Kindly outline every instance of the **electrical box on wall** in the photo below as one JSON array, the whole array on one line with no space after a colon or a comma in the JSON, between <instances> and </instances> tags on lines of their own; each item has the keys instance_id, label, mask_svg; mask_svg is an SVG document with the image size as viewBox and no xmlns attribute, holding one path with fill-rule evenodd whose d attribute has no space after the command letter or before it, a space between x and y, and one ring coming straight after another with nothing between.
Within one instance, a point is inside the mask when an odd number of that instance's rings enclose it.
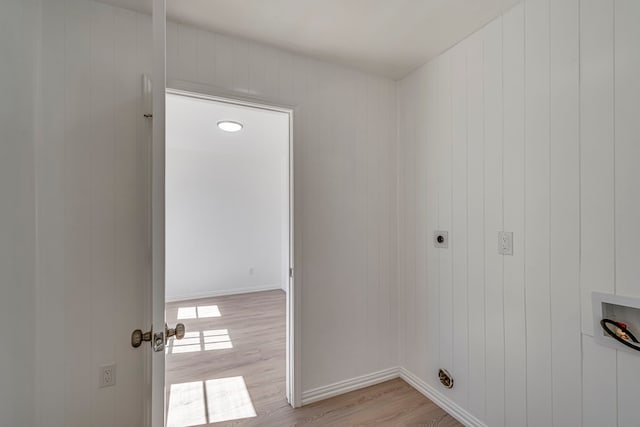
<instances>
[{"instance_id":1,"label":"electrical box on wall","mask_svg":"<svg viewBox=\"0 0 640 427\"><path fill-rule=\"evenodd\" d=\"M627 351L640 356L640 343L634 343L632 338L635 336L640 340L640 298L628 297L596 292L592 292L592 302L594 329L594 339L598 344L617 349ZM601 323L602 319L610 320L609 324L604 326L609 328L611 334L605 331ZM627 344L615 339L611 333L621 337ZM624 329L628 330L629 334L624 333ZM638 349L631 348L635 345ZM624 328L616 326L618 325L624 326Z\"/></svg>"}]
</instances>

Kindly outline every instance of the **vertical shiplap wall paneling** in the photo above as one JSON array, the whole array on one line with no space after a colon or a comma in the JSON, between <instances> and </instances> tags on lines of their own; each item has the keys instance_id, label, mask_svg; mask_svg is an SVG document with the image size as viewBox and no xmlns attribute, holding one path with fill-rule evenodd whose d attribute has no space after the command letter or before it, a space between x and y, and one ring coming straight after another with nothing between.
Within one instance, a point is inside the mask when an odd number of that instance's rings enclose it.
<instances>
[{"instance_id":1,"label":"vertical shiplap wall paneling","mask_svg":"<svg viewBox=\"0 0 640 427\"><path fill-rule=\"evenodd\" d=\"M37 239L36 330L36 393L35 426L49 425L58 427L65 425L65 395L63 386L66 376L65 365L67 356L65 342L73 332L60 327L57 334L50 333L50 325L65 325L65 300L68 296L65 290L65 214L64 183L66 174L64 145L65 137L65 62L59 59L65 48L65 3L61 1L42 1L42 39L40 51L41 73L38 98L38 127L36 136Z\"/></svg>"},{"instance_id":2,"label":"vertical shiplap wall paneling","mask_svg":"<svg viewBox=\"0 0 640 427\"><path fill-rule=\"evenodd\" d=\"M421 185L418 176L419 167L417 159L419 148L419 125L424 118L420 116L419 101L425 101L421 99L422 89L422 75L425 71L421 69L422 73L414 74L408 105L408 139L406 145L405 166L407 173L407 179L410 183L407 187L407 207L406 211L408 228L406 245L408 249L406 271L408 276L407 297L407 319L409 319L407 327L407 342L409 346L407 352L407 363L415 369L418 369L422 353L419 352L420 346L424 345L425 339L419 335L421 323L414 321L422 311L422 306L418 301L418 290L420 285L418 281L418 269L423 264L418 255L417 247L419 239L427 238L418 234L418 201L417 194Z\"/></svg>"},{"instance_id":3,"label":"vertical shiplap wall paneling","mask_svg":"<svg viewBox=\"0 0 640 427\"><path fill-rule=\"evenodd\" d=\"M64 154L65 175L64 180L65 219L64 251L65 255L65 315L64 328L69 334L65 342L65 413L65 423L72 426L89 425L93 424L92 413L94 409L93 399L96 375L94 366L93 345L83 340L73 340L72 336L93 337L92 323L96 320L93 316L92 231L92 174L91 153L93 142L91 124L92 79L91 48L92 3L82 0L65 0L65 49L62 53L65 64L64 87L65 129Z\"/></svg>"},{"instance_id":4,"label":"vertical shiplap wall paneling","mask_svg":"<svg viewBox=\"0 0 640 427\"><path fill-rule=\"evenodd\" d=\"M467 215L468 195L467 116L467 64L466 47L464 43L452 51L451 93L452 115L452 141L451 165L452 171L452 197L451 250L453 271L452 276L452 291L453 303L450 321L453 329L452 336L452 359L451 372L455 377L455 386L451 392L454 399L463 407L467 407L468 397L468 348L469 336L468 309L469 311L467 262L468 258L468 219Z\"/></svg>"},{"instance_id":5,"label":"vertical shiplap wall paneling","mask_svg":"<svg viewBox=\"0 0 640 427\"><path fill-rule=\"evenodd\" d=\"M212 40L208 40L209 44L213 42L215 70L210 76L199 76L205 82L213 80L212 84L225 87L234 86L234 66L235 62L233 45L233 41L224 35L214 34ZM207 51L207 47L204 43L205 41L201 40L199 55L205 54L210 55L211 53ZM248 91L248 76L247 78L245 91ZM167 36L167 44L172 37ZM168 58L168 63L172 62ZM170 75L174 75L172 72Z\"/></svg>"},{"instance_id":6,"label":"vertical shiplap wall paneling","mask_svg":"<svg viewBox=\"0 0 640 427\"><path fill-rule=\"evenodd\" d=\"M452 114L452 66L453 56L450 51L443 55L437 71L439 76L437 89L438 107L438 137L435 142L437 147L438 175L437 180L438 229L452 231ZM453 329L453 319L452 256L451 233L449 249L439 251L439 258L438 281L432 284L438 286L439 299L437 312L438 316L439 360L438 367L452 371L452 363L453 337L455 333ZM429 242L433 247L433 241Z\"/></svg>"},{"instance_id":7,"label":"vertical shiplap wall paneling","mask_svg":"<svg viewBox=\"0 0 640 427\"><path fill-rule=\"evenodd\" d=\"M116 228L115 223L116 200L115 195L115 136L116 126L115 117L116 111L115 84L115 15L109 6L99 3L92 3L91 13L89 17L91 28L90 62L91 66L90 119L92 138L82 142L90 146L90 157L84 161L90 165L91 199L90 203L91 217L90 239L91 245L91 283L93 328L102 332L98 334L92 334L91 346L92 356L91 368L95 373L95 367L109 364L115 360L115 336L113 328L113 309L116 305L114 289L115 283ZM115 388L100 388L92 387L93 396L92 425L99 426L106 426L115 424Z\"/></svg>"},{"instance_id":8,"label":"vertical shiplap wall paneling","mask_svg":"<svg viewBox=\"0 0 640 427\"><path fill-rule=\"evenodd\" d=\"M469 342L469 410L480 419L485 421L486 411L486 362L485 357L486 335L485 312L485 241L484 220L485 216L484 187L484 149L485 145L483 76L484 58L483 33L479 32L469 38L467 46L467 74L468 88L467 92L468 136L468 222L468 258Z\"/></svg>"},{"instance_id":9,"label":"vertical shiplap wall paneling","mask_svg":"<svg viewBox=\"0 0 640 427\"><path fill-rule=\"evenodd\" d=\"M417 348L416 323L410 319L415 319L416 264L417 260L415 247L416 235L415 192L416 182L415 175L416 139L417 125L416 114L417 106L416 102L418 98L416 89L419 84L419 74L414 72L399 84L399 115L400 125L398 133L399 140L403 142L399 146L401 164L400 168L403 184L398 190L402 197L401 224L401 239L399 263L403 299L402 304L405 310L399 310L403 318L401 336L404 341L404 357L402 361L402 365L415 369L417 358Z\"/></svg>"},{"instance_id":10,"label":"vertical shiplap wall paneling","mask_svg":"<svg viewBox=\"0 0 640 427\"><path fill-rule=\"evenodd\" d=\"M374 83L377 87L376 94L377 122L376 131L378 135L379 163L379 205L380 215L378 219L380 226L380 257L383 263L380 279L380 286L378 290L380 313L376 318L381 324L384 337L395 337L396 332L394 319L395 296L397 283L395 279L395 241L397 236L392 226L395 222L395 166L395 140L390 117L394 117L395 105L395 90L392 82L376 78ZM382 348L381 357L377 364L381 365L390 360L396 360L397 353L394 345L380 344ZM353 126L349 126L347 121L346 127L352 132L356 130ZM354 190L357 194L358 187L354 185ZM355 135L348 137L355 140ZM353 157L358 157L356 152ZM354 215L355 219L359 215Z\"/></svg>"},{"instance_id":11,"label":"vertical shiplap wall paneling","mask_svg":"<svg viewBox=\"0 0 640 427\"><path fill-rule=\"evenodd\" d=\"M307 123L308 136L302 136L306 139L304 150L305 156L302 164L294 165L296 172L303 168L316 179L305 181L306 188L302 200L295 201L302 204L305 214L302 218L302 224L298 223L305 231L303 247L297 249L305 251L305 260L309 257L314 258L318 263L323 262L326 257L325 251L318 250L317 240L323 241L319 238L318 229L326 229L326 223L321 219L326 216L326 207L322 206L316 212L311 204L313 199L320 200L326 205L326 200L320 192L322 178L324 173L318 166L316 160L319 156L317 145L326 133L322 126L327 119L321 107L322 103L322 94L320 76L319 72L308 73L308 95L311 100L305 109L307 114L315 118ZM302 306L308 306L306 316L318 317L323 306L327 316L326 326L328 331L334 328L335 310L326 301L320 289L323 284L313 280L317 274L316 267L303 262L303 282L305 286L302 296ZM305 349L313 346L313 337L321 337L321 341L326 342L326 337L322 336L322 325L308 324L303 319L303 330L307 332L302 335L303 361L309 365L317 365L322 362L319 358L319 353L306 354ZM303 390L308 383L309 378L302 378ZM310 60L307 64L307 69L314 63ZM310 226L315 223L315 228Z\"/></svg>"},{"instance_id":12,"label":"vertical shiplap wall paneling","mask_svg":"<svg viewBox=\"0 0 640 427\"><path fill-rule=\"evenodd\" d=\"M424 275L421 271L425 254L417 249L421 241L427 237L419 233L424 231L424 227L420 229L421 211L418 194L423 185L424 180L420 180L421 175L420 171L421 165L418 159L421 151L421 139L424 133L424 121L426 117L422 116L426 99L422 97L424 90L424 70L420 71L415 78L414 94L411 96L409 106L412 110L410 117L413 122L410 138L407 162L409 174L412 184L408 189L410 202L408 209L409 220L412 225L407 243L411 253L407 267L412 279L409 289L409 304L408 317L410 321L409 330L411 346L409 351L410 357L409 362L421 373L425 368L420 363L423 354L420 350L426 345L426 338L422 335L425 313L423 304L419 302L419 298L425 294L420 292L423 288L420 279L424 280Z\"/></svg>"},{"instance_id":13,"label":"vertical shiplap wall paneling","mask_svg":"<svg viewBox=\"0 0 640 427\"><path fill-rule=\"evenodd\" d=\"M177 27L177 51L177 61L176 68L180 79L191 81L197 80L198 63L200 59L198 55L198 30L189 26L179 25Z\"/></svg>"},{"instance_id":14,"label":"vertical shiplap wall paneling","mask_svg":"<svg viewBox=\"0 0 640 427\"><path fill-rule=\"evenodd\" d=\"M233 62L233 66L232 70L233 74L232 87L239 93L249 93L250 72L249 63L249 55L250 43L244 40L237 40L231 40L233 52L232 54ZM224 58L225 62L229 58ZM218 34L216 37L220 37Z\"/></svg>"},{"instance_id":15,"label":"vertical shiplap wall paneling","mask_svg":"<svg viewBox=\"0 0 640 427\"><path fill-rule=\"evenodd\" d=\"M406 199L404 193L407 183L405 175L404 159L405 155L405 146L399 142L406 140L403 128L406 129L406 108L405 104L406 100L405 86L402 81L395 82L396 100L396 118L397 122L396 135L396 167L397 171L396 184L397 241L396 263L397 271L396 275L397 285L397 307L398 359L399 366L406 366L406 349L407 345L406 334L406 295L407 277L405 269L406 249L406 234L405 203Z\"/></svg>"},{"instance_id":16,"label":"vertical shiplap wall paneling","mask_svg":"<svg viewBox=\"0 0 640 427\"><path fill-rule=\"evenodd\" d=\"M551 333L549 263L549 90L549 0L530 0L525 2L525 185L525 280L527 320L526 330L527 340L527 388L528 408L527 417L529 425L552 425L551 360Z\"/></svg>"},{"instance_id":17,"label":"vertical shiplap wall paneling","mask_svg":"<svg viewBox=\"0 0 640 427\"><path fill-rule=\"evenodd\" d=\"M367 212L369 212L365 233L367 245L366 249L367 269L365 290L366 300L365 310L367 323L367 338L369 355L379 344L381 326L376 315L380 308L380 298L378 291L381 285L381 279L382 261L380 251L381 240L379 222L380 209L378 196L379 190L378 172L380 167L379 136L374 129L367 129L366 136L366 142L368 149L364 152L366 160L366 184ZM376 106L376 93L369 78L365 80L367 88L366 95L367 103L360 106L366 111L368 123L374 123L378 118L378 110Z\"/></svg>"},{"instance_id":18,"label":"vertical shiplap wall paneling","mask_svg":"<svg viewBox=\"0 0 640 427\"><path fill-rule=\"evenodd\" d=\"M366 188L368 171L367 166L368 162L367 153L367 148L369 144L367 131L360 133L355 131L356 128L365 128L370 113L367 108L359 108L367 105L367 82L354 77L349 86L346 96L353 107L352 111L347 119L353 121L356 125L348 130L350 135L356 142L353 175L354 184L359 188ZM369 351L368 347L369 339L375 326L367 323L365 316L355 320L360 328L368 332L359 336L356 343L359 353L359 357L365 358ZM366 275L368 270L367 240L359 240L357 249L351 259L360 274ZM369 195L365 192L360 192L354 200L354 209L355 215L364 218L368 209L367 203ZM358 223L353 232L359 236L366 235L368 225L365 221ZM361 298L354 302L357 311L364 312L367 308L367 303L365 298ZM367 286L364 282L359 285L359 293L363 296L367 294Z\"/></svg>"},{"instance_id":19,"label":"vertical shiplap wall paneling","mask_svg":"<svg viewBox=\"0 0 640 427\"><path fill-rule=\"evenodd\" d=\"M505 426L526 425L527 401L527 392L526 388L527 376L526 315L524 273L525 248L525 235L524 231L525 205L525 165L524 120L525 109L524 4L520 3L502 17L503 31L503 161L504 173L503 178L504 230L514 232L513 255L504 257L504 302Z\"/></svg>"},{"instance_id":20,"label":"vertical shiplap wall paneling","mask_svg":"<svg viewBox=\"0 0 640 427\"><path fill-rule=\"evenodd\" d=\"M216 39L215 35L207 31L197 30L196 53L198 60L196 64L196 75L198 80L210 85L215 83L216 69L216 57L215 55Z\"/></svg>"},{"instance_id":21,"label":"vertical shiplap wall paneling","mask_svg":"<svg viewBox=\"0 0 640 427\"><path fill-rule=\"evenodd\" d=\"M617 403L616 376L611 374L616 370L616 351L596 344L591 336L598 331L593 331L591 297L591 291L615 292L614 161L614 1L580 0L580 108L581 246L580 282L582 295L583 365L583 425L588 426L617 425Z\"/></svg>"},{"instance_id":22,"label":"vertical shiplap wall paneling","mask_svg":"<svg viewBox=\"0 0 640 427\"><path fill-rule=\"evenodd\" d=\"M138 155L146 146L145 134L139 130L143 113L140 108L141 72L145 67L139 63L139 57L144 58L144 54L139 54L139 29L149 31L142 34L148 38L152 29L138 23L138 15L131 11L115 9L114 36L114 57L115 69L114 95L117 102L115 109L114 153L115 241L114 303L116 310L111 315L115 331L127 331L133 325L143 325L143 312L139 304L147 294L143 292L144 280L141 273L146 265L145 213L144 201L146 192L145 167L145 156ZM143 387L138 375L143 369L142 358L134 357L136 352L127 341L114 338L115 353L109 362L118 361L118 384L132 395L143 397ZM139 399L133 399L126 393L116 393L114 404L114 425L143 424Z\"/></svg>"},{"instance_id":23,"label":"vertical shiplap wall paneling","mask_svg":"<svg viewBox=\"0 0 640 427\"><path fill-rule=\"evenodd\" d=\"M143 289L148 273L148 142L140 109L141 73L149 70L151 31L149 17L87 0L53 0L42 3L42 35L36 153L37 223L38 255L37 330L37 393L36 426L141 425L143 353L131 348L126 337L135 326L144 326L141 311L146 295ZM118 379L116 388L98 389L99 366L117 363ZM50 332L52 324L61 324L54 335Z\"/></svg>"},{"instance_id":24,"label":"vertical shiplap wall paneling","mask_svg":"<svg viewBox=\"0 0 640 427\"><path fill-rule=\"evenodd\" d=\"M417 263L416 280L418 288L417 301L426 303L426 309L419 310L418 337L425 337L420 340L419 354L422 359L419 371L428 378L437 375L439 364L440 311L439 288L440 263L441 253L444 249L435 248L433 241L433 230L439 230L438 183L441 170L438 143L442 126L439 106L441 99L439 88L442 81L439 69L444 57L440 57L428 64L421 80L422 91L419 101L425 106L417 109L424 114L419 116L417 161L416 170L418 182L417 191L417 219L418 229L416 247L416 258L424 262Z\"/></svg>"},{"instance_id":25,"label":"vertical shiplap wall paneling","mask_svg":"<svg viewBox=\"0 0 640 427\"><path fill-rule=\"evenodd\" d=\"M640 215L640 195L637 185L640 180L638 165L640 158L640 108L638 107L640 98L640 15L640 2L633 0L615 0L615 7L615 141L615 200L616 252L616 293L621 295L640 297L640 265L638 261L640 257L640 226L638 222ZM618 401L618 427L630 427L638 424L638 405L637 398L640 394L640 373L638 356L619 350L617 356L618 378L617 391Z\"/></svg>"},{"instance_id":26,"label":"vertical shiplap wall paneling","mask_svg":"<svg viewBox=\"0 0 640 427\"><path fill-rule=\"evenodd\" d=\"M179 63L178 56L178 24L168 21L167 20L166 31L166 67L167 75L171 75L175 78L180 78L181 76L178 67ZM220 72L218 68L219 61L217 55L215 59L216 69L215 77L219 76ZM204 49L201 45L200 49ZM216 37L216 44L218 41Z\"/></svg>"},{"instance_id":27,"label":"vertical shiplap wall paneling","mask_svg":"<svg viewBox=\"0 0 640 427\"><path fill-rule=\"evenodd\" d=\"M580 127L581 177L581 259L582 329L584 333L593 336L591 292L596 291L613 293L615 289L614 282L615 259L614 250L614 101L614 4L612 0L580 0Z\"/></svg>"},{"instance_id":28,"label":"vertical shiplap wall paneling","mask_svg":"<svg viewBox=\"0 0 640 427\"><path fill-rule=\"evenodd\" d=\"M452 169L452 205L453 319L454 326L452 374L458 379L448 397L487 425L537 425L636 426L635 396L640 392L637 355L600 346L593 339L593 327L591 293L595 291L638 296L637 268L640 205L637 196L640 121L638 115L640 56L640 4L631 0L526 0L400 82L399 102L417 111L400 110L399 121L403 127L412 126L405 115L425 116L431 129L414 128L429 135L426 160L416 154L415 170L434 168L439 179L449 160L442 150L447 138L440 127L448 107L442 100L443 73L432 74L428 71L451 55ZM421 372L417 356L428 362L446 359L445 340L435 346L427 333L422 344L405 341L406 367L435 387L440 387L432 372ZM429 301L423 302L407 298L406 328L425 321L419 312L433 309ZM502 229L514 232L514 255L497 256L496 232ZM417 250L416 271L428 270L428 287L433 286L432 272L442 268L442 256L422 258ZM434 208L428 203L426 218L415 218L415 234L432 233L435 226L428 219ZM420 192L421 176L405 174L401 189ZM412 129L401 129L399 145L412 154L407 137ZM420 278L405 277L404 291L421 286ZM436 187L427 179L427 195L447 188L441 179ZM440 87L436 96L421 90L422 85ZM440 299L440 326L449 318ZM405 213L415 208L406 201L399 201ZM411 235L411 223L405 222L404 235ZM440 293L447 288L438 274ZM403 241L402 251L413 248ZM426 82L414 78L424 74ZM468 372L460 367L468 362ZM466 274L468 285L460 280ZM468 329L458 326L464 321Z\"/></svg>"},{"instance_id":29,"label":"vertical shiplap wall paneling","mask_svg":"<svg viewBox=\"0 0 640 427\"><path fill-rule=\"evenodd\" d=\"M392 141L391 144L386 144L386 156L390 161L388 197L394 202L386 206L389 212L388 222L389 238L388 257L390 264L390 268L386 292L389 302L387 306L389 313L391 334L396 336L395 345L389 345L389 360L395 361L396 365L400 367L400 350L398 343L399 330L402 326L399 321L400 291L402 284L398 279L400 267L398 260L399 244L399 235L400 207L398 203L399 197L399 179L401 172L399 168L398 135L398 89L397 82L385 81L387 101L382 104L387 107L385 117L387 121L386 130L387 140Z\"/></svg>"},{"instance_id":30,"label":"vertical shiplap wall paneling","mask_svg":"<svg viewBox=\"0 0 640 427\"><path fill-rule=\"evenodd\" d=\"M249 76L249 94L266 99L280 99L279 80L279 65L280 58L279 51L273 48L260 46L256 44L251 44L249 52L250 53Z\"/></svg>"},{"instance_id":31,"label":"vertical shiplap wall paneling","mask_svg":"<svg viewBox=\"0 0 640 427\"><path fill-rule=\"evenodd\" d=\"M503 229L503 190L502 185L503 167L502 158L503 154L502 67L502 20L498 18L483 29L484 62L483 66L484 120L484 180L485 184L484 205L485 214L484 223L485 240L484 244L485 266L485 323L486 331L485 335L486 345L485 351L486 365L486 423L491 426L504 426L504 375L504 322L503 291L503 255L497 254L497 233Z\"/></svg>"},{"instance_id":32,"label":"vertical shiplap wall paneling","mask_svg":"<svg viewBox=\"0 0 640 427\"><path fill-rule=\"evenodd\" d=\"M562 0L549 2L550 79L550 196L550 273L552 370L553 426L577 425L581 419L581 359L581 338L579 274L580 227L579 222L580 197L579 138L579 0Z\"/></svg>"},{"instance_id":33,"label":"vertical shiplap wall paneling","mask_svg":"<svg viewBox=\"0 0 640 427\"><path fill-rule=\"evenodd\" d=\"M0 351L0 412L3 424L19 427L28 427L34 424L34 370L36 359L34 333L36 329L34 290L36 257L34 242L35 229L34 224L34 129L36 65L39 34L37 18L38 2L31 0L0 0L0 201L0 317L0 321L4 326L0 338L4 344Z\"/></svg>"}]
</instances>

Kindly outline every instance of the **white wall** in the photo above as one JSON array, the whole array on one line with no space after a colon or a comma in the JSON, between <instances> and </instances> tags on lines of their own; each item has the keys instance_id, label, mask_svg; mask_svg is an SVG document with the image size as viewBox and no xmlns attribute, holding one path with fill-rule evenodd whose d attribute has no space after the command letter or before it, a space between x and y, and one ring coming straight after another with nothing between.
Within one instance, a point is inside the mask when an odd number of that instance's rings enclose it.
<instances>
[{"instance_id":1,"label":"white wall","mask_svg":"<svg viewBox=\"0 0 640 427\"><path fill-rule=\"evenodd\" d=\"M35 114L34 95L36 52L38 36L37 2L28 0L0 0L0 326L0 424L18 427L29 427L33 425L35 351L34 326L35 241L34 218L35 210L33 118Z\"/></svg>"},{"instance_id":2,"label":"white wall","mask_svg":"<svg viewBox=\"0 0 640 427\"><path fill-rule=\"evenodd\" d=\"M294 121L295 224L296 228L296 284L302 292L302 392L336 382L395 366L397 362L396 333L396 205L395 82L338 66L291 54L255 43L195 29L184 25L170 24L167 30L168 78L209 85L223 91L296 106Z\"/></svg>"},{"instance_id":3,"label":"white wall","mask_svg":"<svg viewBox=\"0 0 640 427\"><path fill-rule=\"evenodd\" d=\"M640 296L639 274L640 200L638 193L639 172L640 96L640 3L634 0L527 0L398 83L399 87L400 180L399 253L401 364L489 426L628 426L637 425L636 396L640 395L639 357L594 344L590 297L592 290L635 296ZM514 256L497 255L497 231L514 231ZM431 234L436 229L450 230L451 242L449 250L435 250ZM437 367L447 368L455 377L456 387L445 391L437 381Z\"/></svg>"},{"instance_id":4,"label":"white wall","mask_svg":"<svg viewBox=\"0 0 640 427\"><path fill-rule=\"evenodd\" d=\"M288 236L288 191L289 117L287 113L244 107L171 94L167 98L166 215L166 298L170 301L271 289L281 289L289 282L281 276L283 263L288 264L288 242L282 235ZM216 123L221 120L235 120L244 124L242 131L234 133L225 132L217 128Z\"/></svg>"}]
</instances>

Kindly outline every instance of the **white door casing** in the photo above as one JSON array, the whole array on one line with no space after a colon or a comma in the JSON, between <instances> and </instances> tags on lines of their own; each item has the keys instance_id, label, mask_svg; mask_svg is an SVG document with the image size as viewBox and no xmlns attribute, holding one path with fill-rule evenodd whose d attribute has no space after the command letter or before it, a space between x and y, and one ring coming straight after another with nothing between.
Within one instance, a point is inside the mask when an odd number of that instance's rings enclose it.
<instances>
[{"instance_id":1,"label":"white door casing","mask_svg":"<svg viewBox=\"0 0 640 427\"><path fill-rule=\"evenodd\" d=\"M294 239L295 230L294 175L294 117L297 108L267 99L254 97L249 97L244 94L232 93L206 85L178 80L171 80L166 85L166 93L204 99L236 105L275 111L286 113L289 117L289 161L288 165L289 179L288 209L289 219L289 244L288 259L290 272L286 288L287 295L286 304L286 397L291 406L295 408L302 406L301 393L301 374L300 351L301 339L300 335L301 303L301 293L299 287L295 287L297 273L294 267L295 254Z\"/></svg>"},{"instance_id":2,"label":"white door casing","mask_svg":"<svg viewBox=\"0 0 640 427\"><path fill-rule=\"evenodd\" d=\"M152 233L152 272L151 313L153 334L164 333L165 319L165 166L165 105L166 71L166 0L153 0L153 66L152 70L153 88L153 106L152 145L151 154L152 160L151 211ZM151 351L151 427L165 427L165 353L163 349L157 352Z\"/></svg>"}]
</instances>

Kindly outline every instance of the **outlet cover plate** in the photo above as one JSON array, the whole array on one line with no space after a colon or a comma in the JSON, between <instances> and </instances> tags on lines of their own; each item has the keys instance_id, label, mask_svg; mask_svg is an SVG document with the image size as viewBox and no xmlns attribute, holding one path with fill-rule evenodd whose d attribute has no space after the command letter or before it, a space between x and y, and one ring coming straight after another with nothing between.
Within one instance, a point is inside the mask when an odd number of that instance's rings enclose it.
<instances>
[{"instance_id":1,"label":"outlet cover plate","mask_svg":"<svg viewBox=\"0 0 640 427\"><path fill-rule=\"evenodd\" d=\"M513 232L505 232L503 231L498 233L498 253L502 255L513 255Z\"/></svg>"},{"instance_id":2,"label":"outlet cover plate","mask_svg":"<svg viewBox=\"0 0 640 427\"><path fill-rule=\"evenodd\" d=\"M101 388L107 387L114 386L116 382L116 364L113 364L100 367L99 386Z\"/></svg>"}]
</instances>

